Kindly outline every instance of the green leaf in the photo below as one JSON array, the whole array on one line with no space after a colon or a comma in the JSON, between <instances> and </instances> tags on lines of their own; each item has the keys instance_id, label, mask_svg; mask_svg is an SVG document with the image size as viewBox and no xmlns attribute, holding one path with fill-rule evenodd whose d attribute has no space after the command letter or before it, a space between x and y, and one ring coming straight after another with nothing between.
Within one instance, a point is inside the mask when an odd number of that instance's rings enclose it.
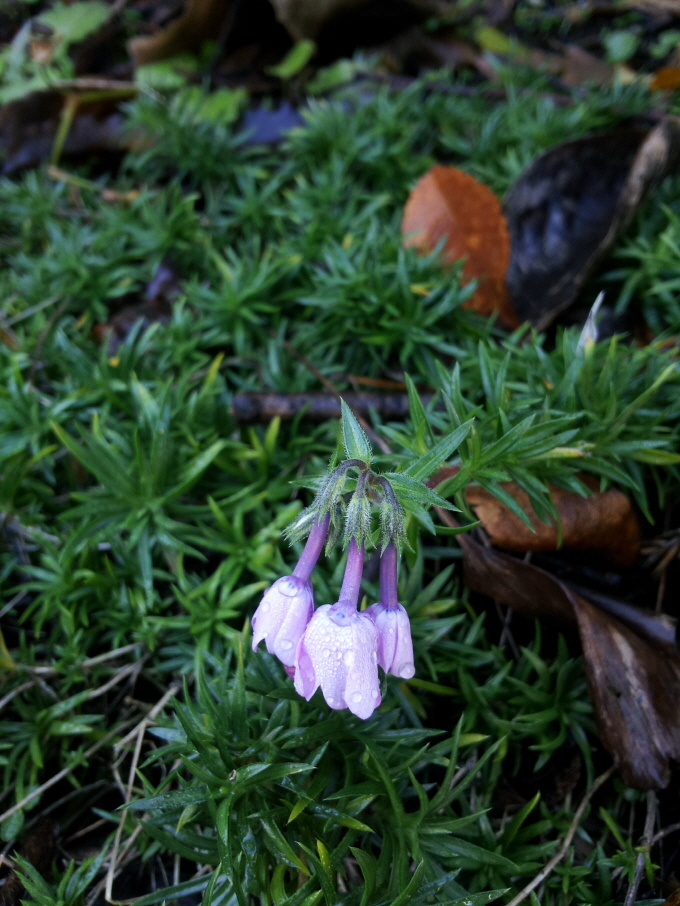
<instances>
[{"instance_id":1,"label":"green leaf","mask_svg":"<svg viewBox=\"0 0 680 906\"><path fill-rule=\"evenodd\" d=\"M680 454L661 449L641 449L629 454L631 458L638 462L651 465L672 465L680 463Z\"/></svg>"},{"instance_id":2,"label":"green leaf","mask_svg":"<svg viewBox=\"0 0 680 906\"><path fill-rule=\"evenodd\" d=\"M358 459L369 465L372 455L372 449L369 441L364 431L354 415L343 399L341 400L342 420L342 427L344 446L348 459Z\"/></svg>"},{"instance_id":3,"label":"green leaf","mask_svg":"<svg viewBox=\"0 0 680 906\"><path fill-rule=\"evenodd\" d=\"M499 898L508 892L508 888L467 895L459 899L443 901L438 906L485 906L490 903Z\"/></svg>"},{"instance_id":4,"label":"green leaf","mask_svg":"<svg viewBox=\"0 0 680 906\"><path fill-rule=\"evenodd\" d=\"M167 887L159 889L149 894L147 894L135 900L135 906L153 906L174 900L182 896L188 896L201 893L206 889L213 878L217 875L217 870L214 873L195 878Z\"/></svg>"},{"instance_id":5,"label":"green leaf","mask_svg":"<svg viewBox=\"0 0 680 906\"><path fill-rule=\"evenodd\" d=\"M111 16L111 7L100 0L78 0L68 5L61 2L55 3L51 9L40 14L39 21L53 30L57 39L68 45L80 41L98 29Z\"/></svg>"},{"instance_id":6,"label":"green leaf","mask_svg":"<svg viewBox=\"0 0 680 906\"><path fill-rule=\"evenodd\" d=\"M449 510L458 511L458 508L454 506L448 501L426 486L419 482L402 473L386 473L385 477L388 478L397 496L401 496L428 506L437 506Z\"/></svg>"},{"instance_id":7,"label":"green leaf","mask_svg":"<svg viewBox=\"0 0 680 906\"><path fill-rule=\"evenodd\" d=\"M304 68L314 55L316 51L316 44L311 39L302 39L295 44L292 49L288 52L280 63L266 68L267 73L276 77L286 80L298 75Z\"/></svg>"},{"instance_id":8,"label":"green leaf","mask_svg":"<svg viewBox=\"0 0 680 906\"><path fill-rule=\"evenodd\" d=\"M376 886L377 864L373 856L372 856L360 848L350 847L350 849L361 869L364 880L364 886L360 906L368 906L372 898Z\"/></svg>"},{"instance_id":9,"label":"green leaf","mask_svg":"<svg viewBox=\"0 0 680 906\"><path fill-rule=\"evenodd\" d=\"M410 903L413 896L417 891L420 885L420 882L425 870L425 863L423 859L417 866L409 882L403 891L391 902L390 906L405 906Z\"/></svg>"},{"instance_id":10,"label":"green leaf","mask_svg":"<svg viewBox=\"0 0 680 906\"><path fill-rule=\"evenodd\" d=\"M209 792L206 786L200 785L181 790L168 792L159 796L136 800L122 807L123 809L138 810L142 811L158 809L172 809L188 805L204 803L209 797Z\"/></svg>"},{"instance_id":11,"label":"green leaf","mask_svg":"<svg viewBox=\"0 0 680 906\"><path fill-rule=\"evenodd\" d=\"M445 463L460 445L471 429L475 420L471 419L461 425L441 440L425 454L417 459L408 466L402 474L417 481L421 481L429 477L433 471Z\"/></svg>"}]
</instances>

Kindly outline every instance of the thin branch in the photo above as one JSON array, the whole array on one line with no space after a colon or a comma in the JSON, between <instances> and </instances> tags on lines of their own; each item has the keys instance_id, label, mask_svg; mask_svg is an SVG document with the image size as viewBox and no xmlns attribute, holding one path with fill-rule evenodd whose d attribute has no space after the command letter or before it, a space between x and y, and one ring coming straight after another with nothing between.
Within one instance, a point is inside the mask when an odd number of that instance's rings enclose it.
<instances>
[{"instance_id":1,"label":"thin branch","mask_svg":"<svg viewBox=\"0 0 680 906\"><path fill-rule=\"evenodd\" d=\"M665 837L671 834L680 830L680 822L668 826L664 828L651 838L649 846L653 847L654 845Z\"/></svg>"},{"instance_id":2,"label":"thin branch","mask_svg":"<svg viewBox=\"0 0 680 906\"><path fill-rule=\"evenodd\" d=\"M0 701L0 711L16 696L25 691L31 688L37 684L37 680L31 680L18 686L5 695Z\"/></svg>"},{"instance_id":3,"label":"thin branch","mask_svg":"<svg viewBox=\"0 0 680 906\"><path fill-rule=\"evenodd\" d=\"M142 720L131 732L114 746L114 752L120 752L131 738L135 738L135 745L128 775L128 782L124 792L124 800L126 805L131 801L133 787L145 733L149 725L172 697L180 690L180 683L174 683ZM114 839L104 889L104 896L107 902L111 903L115 902L112 898L112 888L114 880L119 869L119 863L129 849L141 826L138 826L119 852L120 845L128 813L126 809L121 815Z\"/></svg>"},{"instance_id":4,"label":"thin branch","mask_svg":"<svg viewBox=\"0 0 680 906\"><path fill-rule=\"evenodd\" d=\"M596 779L584 795L576 811L566 834L557 852L534 878L531 882L524 887L506 906L517 906L527 898L551 873L568 852L569 848L586 808L595 792L611 777L615 770L614 764Z\"/></svg>"},{"instance_id":5,"label":"thin branch","mask_svg":"<svg viewBox=\"0 0 680 906\"><path fill-rule=\"evenodd\" d=\"M82 669L86 669L116 658L137 648L141 647L141 643L136 642L127 645L85 660L75 666ZM43 676L51 676L59 673L59 670L53 666L26 666L20 665L20 669L32 674Z\"/></svg>"},{"instance_id":6,"label":"thin branch","mask_svg":"<svg viewBox=\"0 0 680 906\"><path fill-rule=\"evenodd\" d=\"M640 850L637 856L633 881L630 885L624 902L624 906L634 906L638 889L644 868L645 859L649 854L653 839L653 830L657 815L657 799L655 791L648 791L647 796L647 813L642 837L640 841Z\"/></svg>"}]
</instances>

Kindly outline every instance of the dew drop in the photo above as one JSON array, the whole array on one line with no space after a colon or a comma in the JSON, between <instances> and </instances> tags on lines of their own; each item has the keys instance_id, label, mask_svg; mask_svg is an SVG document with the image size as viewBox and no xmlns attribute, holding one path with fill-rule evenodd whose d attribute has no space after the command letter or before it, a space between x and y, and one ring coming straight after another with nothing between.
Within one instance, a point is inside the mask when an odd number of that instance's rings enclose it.
<instances>
[{"instance_id":1,"label":"dew drop","mask_svg":"<svg viewBox=\"0 0 680 906\"><path fill-rule=\"evenodd\" d=\"M394 627L391 627L391 625L388 629L388 633L390 636L394 635Z\"/></svg>"},{"instance_id":2,"label":"dew drop","mask_svg":"<svg viewBox=\"0 0 680 906\"><path fill-rule=\"evenodd\" d=\"M334 698L329 696L326 699L328 705L332 705L334 702Z\"/></svg>"},{"instance_id":3,"label":"dew drop","mask_svg":"<svg viewBox=\"0 0 680 906\"><path fill-rule=\"evenodd\" d=\"M372 660L374 664L377 664L377 652L373 651L372 654Z\"/></svg>"},{"instance_id":4,"label":"dew drop","mask_svg":"<svg viewBox=\"0 0 680 906\"><path fill-rule=\"evenodd\" d=\"M406 662L398 667L394 674L402 678L409 679L413 677L415 673L415 669L414 664L410 662Z\"/></svg>"},{"instance_id":5,"label":"dew drop","mask_svg":"<svg viewBox=\"0 0 680 906\"><path fill-rule=\"evenodd\" d=\"M287 639L283 639L279 644L280 648L284 650L289 650L293 647L293 643L291 640Z\"/></svg>"},{"instance_id":6,"label":"dew drop","mask_svg":"<svg viewBox=\"0 0 680 906\"><path fill-rule=\"evenodd\" d=\"M265 601L262 605L262 609L263 613L268 613L271 609L271 605L270 603Z\"/></svg>"},{"instance_id":7,"label":"dew drop","mask_svg":"<svg viewBox=\"0 0 680 906\"><path fill-rule=\"evenodd\" d=\"M298 594L298 585L293 577L285 577L280 583L278 587L281 593L288 597L292 597Z\"/></svg>"},{"instance_id":8,"label":"dew drop","mask_svg":"<svg viewBox=\"0 0 680 906\"><path fill-rule=\"evenodd\" d=\"M323 657L327 659L331 657L331 653L330 649L326 648L324 648L322 654L323 652Z\"/></svg>"},{"instance_id":9,"label":"dew drop","mask_svg":"<svg viewBox=\"0 0 680 906\"><path fill-rule=\"evenodd\" d=\"M362 694L358 692L356 692L352 694L351 699L352 703L359 704L362 700Z\"/></svg>"},{"instance_id":10,"label":"dew drop","mask_svg":"<svg viewBox=\"0 0 680 906\"><path fill-rule=\"evenodd\" d=\"M352 667L355 661L355 656L354 652L350 650L345 650L343 657L343 663L348 667Z\"/></svg>"},{"instance_id":11,"label":"dew drop","mask_svg":"<svg viewBox=\"0 0 680 906\"><path fill-rule=\"evenodd\" d=\"M341 659L342 655L341 651L337 650L339 651L336 651L336 659L339 660Z\"/></svg>"}]
</instances>

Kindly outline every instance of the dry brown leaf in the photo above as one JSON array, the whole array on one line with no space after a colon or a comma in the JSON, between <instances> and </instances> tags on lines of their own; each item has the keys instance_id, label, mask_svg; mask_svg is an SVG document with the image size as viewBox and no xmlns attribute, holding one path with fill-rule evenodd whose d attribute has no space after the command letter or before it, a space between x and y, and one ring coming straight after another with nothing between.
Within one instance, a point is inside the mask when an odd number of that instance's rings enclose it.
<instances>
[{"instance_id":1,"label":"dry brown leaf","mask_svg":"<svg viewBox=\"0 0 680 906\"><path fill-rule=\"evenodd\" d=\"M230 0L187 0L183 13L153 35L133 38L128 41L128 51L136 67L166 59L184 52L198 53L206 41L215 39L219 32L229 6Z\"/></svg>"},{"instance_id":2,"label":"dry brown leaf","mask_svg":"<svg viewBox=\"0 0 680 906\"><path fill-rule=\"evenodd\" d=\"M500 321L508 327L517 327L517 319L509 301L505 285L505 275L509 260L510 248L508 232L499 201L490 189L459 169L452 167L434 166L419 180L407 200L401 227L405 245L428 253L444 239L443 260L450 263L464 258L462 273L465 280L478 279L479 283L471 298L463 305L484 315L497 314Z\"/></svg>"},{"instance_id":3,"label":"dry brown leaf","mask_svg":"<svg viewBox=\"0 0 680 906\"><path fill-rule=\"evenodd\" d=\"M671 66L661 68L655 72L649 86L651 91L662 90L671 90L680 87L680 67Z\"/></svg>"},{"instance_id":4,"label":"dry brown leaf","mask_svg":"<svg viewBox=\"0 0 680 906\"><path fill-rule=\"evenodd\" d=\"M663 903L662 906L680 906L680 887L679 887L671 893Z\"/></svg>"},{"instance_id":5,"label":"dry brown leaf","mask_svg":"<svg viewBox=\"0 0 680 906\"><path fill-rule=\"evenodd\" d=\"M154 276L147 287L144 299L122 307L108 322L95 324L92 329L93 338L100 343L108 342L107 348L109 355L114 356L120 346L126 339L134 327L141 322L143 329L157 322L165 325L170 321L172 314L172 304L181 291L179 274L170 262L164 259L159 266Z\"/></svg>"},{"instance_id":6,"label":"dry brown leaf","mask_svg":"<svg viewBox=\"0 0 680 906\"><path fill-rule=\"evenodd\" d=\"M680 694L680 657L676 654L666 654L639 637L630 629L598 609L578 595L571 595L580 635L588 684L603 745L611 753L627 784L642 789L667 787L670 777L669 761L680 759L680 710L677 705Z\"/></svg>"},{"instance_id":7,"label":"dry brown leaf","mask_svg":"<svg viewBox=\"0 0 680 906\"><path fill-rule=\"evenodd\" d=\"M615 73L615 68L601 59L590 53L577 45L565 45L555 68L561 80L566 84L573 87L577 87L587 82L604 86L612 83Z\"/></svg>"},{"instance_id":8,"label":"dry brown leaf","mask_svg":"<svg viewBox=\"0 0 680 906\"><path fill-rule=\"evenodd\" d=\"M365 6L372 7L372 16L381 15L386 24L397 15L403 12L403 7L411 7L423 16L441 14L441 5L438 0L401 0L401 2L386 2L381 5L371 4L371 0L270 0L277 18L296 42L305 39L317 39L323 30L331 29L336 21Z\"/></svg>"},{"instance_id":9,"label":"dry brown leaf","mask_svg":"<svg viewBox=\"0 0 680 906\"><path fill-rule=\"evenodd\" d=\"M638 522L628 498L620 491L613 488L603 492L597 492L597 482L589 476L580 477L593 493L588 497L550 485L550 496L560 517L563 548L592 552L605 558L609 563L619 566L631 566L637 561L640 551L640 535ZM557 526L554 520L547 524L538 518L532 508L529 496L512 481L501 485L517 502L528 517L533 527L533 532L497 498L479 486L467 486L466 498L494 545L514 551L545 551L559 549Z\"/></svg>"},{"instance_id":10,"label":"dry brown leaf","mask_svg":"<svg viewBox=\"0 0 680 906\"><path fill-rule=\"evenodd\" d=\"M584 652L584 662L596 718L604 746L609 751L627 784L642 789L664 788L670 780L669 760L680 760L680 712L676 706L680 695L680 659L676 646L676 628L672 620L598 595L597 607L544 570L496 550L483 547L467 535L457 537L463 553L466 585L532 618L547 618L563 626L576 622ZM442 511L443 517L449 525L455 520Z\"/></svg>"}]
</instances>

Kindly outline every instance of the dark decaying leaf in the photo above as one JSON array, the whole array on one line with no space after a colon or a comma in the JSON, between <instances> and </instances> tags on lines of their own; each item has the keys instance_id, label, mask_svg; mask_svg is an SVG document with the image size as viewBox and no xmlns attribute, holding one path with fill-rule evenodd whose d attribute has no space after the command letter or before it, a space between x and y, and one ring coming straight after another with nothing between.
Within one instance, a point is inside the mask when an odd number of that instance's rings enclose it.
<instances>
[{"instance_id":1,"label":"dark decaying leaf","mask_svg":"<svg viewBox=\"0 0 680 906\"><path fill-rule=\"evenodd\" d=\"M680 691L680 659L676 653L665 653L610 616L600 611L578 595L571 595L582 645L587 679L603 745L612 753L625 780L629 785L640 788L664 788L670 780L669 761L680 759L680 710L678 706Z\"/></svg>"},{"instance_id":2,"label":"dark decaying leaf","mask_svg":"<svg viewBox=\"0 0 680 906\"><path fill-rule=\"evenodd\" d=\"M488 596L531 618L546 618L563 626L576 623L583 648L585 667L597 722L603 743L614 759L626 783L640 789L664 788L670 780L669 760L680 760L680 659L676 646L676 629L672 619L597 595L596 607L564 583L538 567L477 543L469 536L461 535L458 539L463 552L466 583L473 590ZM441 515L449 525L454 520L446 513Z\"/></svg>"},{"instance_id":3,"label":"dark decaying leaf","mask_svg":"<svg viewBox=\"0 0 680 906\"><path fill-rule=\"evenodd\" d=\"M9 176L37 165L51 157L65 102L65 95L56 89L31 93L25 97L6 104L0 109L0 174ZM123 118L117 110L119 99L85 103L80 106L67 134L62 151L68 155L80 155L95 152L122 152L127 150L128 142L123 131Z\"/></svg>"},{"instance_id":4,"label":"dark decaying leaf","mask_svg":"<svg viewBox=\"0 0 680 906\"><path fill-rule=\"evenodd\" d=\"M566 549L586 551L602 557L613 565L632 566L638 558L640 551L640 535L638 522L630 502L622 492L614 488L598 493L598 482L591 477L580 475L581 480L594 492L588 498L552 485L549 489L552 502L559 515L561 524L561 545L555 521L544 522L535 515L528 495L513 482L502 483L501 487L513 497L527 515L533 527L533 532L497 498L480 486L467 486L466 499L495 546L516 551L540 551L557 550L560 546Z\"/></svg>"},{"instance_id":5,"label":"dark decaying leaf","mask_svg":"<svg viewBox=\"0 0 680 906\"><path fill-rule=\"evenodd\" d=\"M187 0L182 13L163 28L151 35L134 37L128 43L128 51L136 67L165 59L185 52L198 53L206 41L216 39L220 32L221 27L230 6L229 0Z\"/></svg>"},{"instance_id":6,"label":"dark decaying leaf","mask_svg":"<svg viewBox=\"0 0 680 906\"><path fill-rule=\"evenodd\" d=\"M144 300L124 306L106 323L96 324L93 328L93 335L96 340L103 343L108 337L108 353L113 356L121 344L126 339L133 327L141 321L144 329L154 322L167 323L170 319L172 312L172 303L181 291L179 276L176 270L170 262L164 259L159 266L154 276L147 286Z\"/></svg>"},{"instance_id":7,"label":"dark decaying leaf","mask_svg":"<svg viewBox=\"0 0 680 906\"><path fill-rule=\"evenodd\" d=\"M546 152L533 161L507 193L503 206L510 236L510 260L506 280L511 303L520 320L531 322L537 329L543 329L574 301L581 287L620 233L630 221L646 193L676 166L680 152L680 118L668 116L652 130L633 125L611 132L568 141Z\"/></svg>"},{"instance_id":8,"label":"dark decaying leaf","mask_svg":"<svg viewBox=\"0 0 680 906\"><path fill-rule=\"evenodd\" d=\"M27 834L21 849L21 854L39 873L44 875L48 873L50 866L57 853L57 828L54 822L47 816L41 816ZM26 894L24 887L16 873L12 870L0 887L0 906L19 906Z\"/></svg>"}]
</instances>

